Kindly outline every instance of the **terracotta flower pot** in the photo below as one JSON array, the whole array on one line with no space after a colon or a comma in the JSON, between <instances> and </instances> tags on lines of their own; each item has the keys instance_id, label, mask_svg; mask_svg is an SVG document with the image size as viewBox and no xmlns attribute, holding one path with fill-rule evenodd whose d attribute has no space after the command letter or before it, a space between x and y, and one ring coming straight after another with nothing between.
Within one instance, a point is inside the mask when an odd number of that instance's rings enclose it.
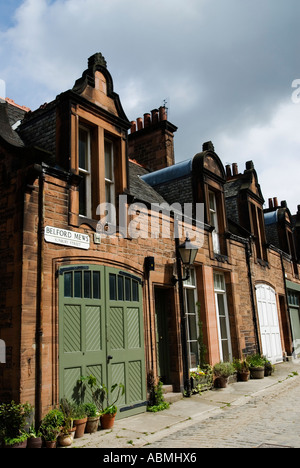
<instances>
[{"instance_id":1,"label":"terracotta flower pot","mask_svg":"<svg viewBox=\"0 0 300 468\"><path fill-rule=\"evenodd\" d=\"M246 371L244 372L239 372L238 375L239 381L246 382L249 380L250 376L250 371L246 372Z\"/></svg>"},{"instance_id":2,"label":"terracotta flower pot","mask_svg":"<svg viewBox=\"0 0 300 468\"><path fill-rule=\"evenodd\" d=\"M73 441L73 436L72 438L71 434L60 434L58 437L58 442L60 446L64 447L71 446Z\"/></svg>"},{"instance_id":3,"label":"terracotta flower pot","mask_svg":"<svg viewBox=\"0 0 300 468\"><path fill-rule=\"evenodd\" d=\"M42 448L42 438L40 437L30 437L27 441L27 448Z\"/></svg>"},{"instance_id":4,"label":"terracotta flower pot","mask_svg":"<svg viewBox=\"0 0 300 468\"><path fill-rule=\"evenodd\" d=\"M88 417L88 419L86 425L85 432L88 433L94 433L98 430L99 424L99 422L100 416L96 417Z\"/></svg>"},{"instance_id":5,"label":"terracotta flower pot","mask_svg":"<svg viewBox=\"0 0 300 468\"><path fill-rule=\"evenodd\" d=\"M116 414L103 414L100 419L101 421L101 425L102 429L110 429L113 427L115 419Z\"/></svg>"},{"instance_id":6,"label":"terracotta flower pot","mask_svg":"<svg viewBox=\"0 0 300 468\"><path fill-rule=\"evenodd\" d=\"M74 420L73 422L75 429L75 438L79 438L83 437L84 434L87 421L87 417L86 417L82 419Z\"/></svg>"},{"instance_id":7,"label":"terracotta flower pot","mask_svg":"<svg viewBox=\"0 0 300 468\"><path fill-rule=\"evenodd\" d=\"M57 442L58 441L45 441L46 448L56 448Z\"/></svg>"}]
</instances>

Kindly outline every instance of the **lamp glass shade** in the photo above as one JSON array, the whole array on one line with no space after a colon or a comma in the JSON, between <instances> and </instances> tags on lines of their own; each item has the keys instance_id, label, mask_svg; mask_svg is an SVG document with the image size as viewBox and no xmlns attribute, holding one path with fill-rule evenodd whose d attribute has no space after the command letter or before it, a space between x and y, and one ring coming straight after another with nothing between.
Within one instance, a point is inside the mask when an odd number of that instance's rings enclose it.
<instances>
[{"instance_id":1,"label":"lamp glass shade","mask_svg":"<svg viewBox=\"0 0 300 468\"><path fill-rule=\"evenodd\" d=\"M185 242L178 247L179 253L183 264L186 265L191 265L194 263L196 256L198 252L198 248L191 243L189 239L190 238L186 238Z\"/></svg>"}]
</instances>

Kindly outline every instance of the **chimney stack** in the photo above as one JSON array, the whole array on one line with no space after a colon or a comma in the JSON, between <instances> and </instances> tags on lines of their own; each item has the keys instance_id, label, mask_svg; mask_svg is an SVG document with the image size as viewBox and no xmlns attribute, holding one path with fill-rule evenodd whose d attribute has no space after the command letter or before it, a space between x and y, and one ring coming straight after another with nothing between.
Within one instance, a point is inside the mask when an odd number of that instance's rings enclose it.
<instances>
[{"instance_id":1,"label":"chimney stack","mask_svg":"<svg viewBox=\"0 0 300 468\"><path fill-rule=\"evenodd\" d=\"M168 121L167 110L166 106L162 106L158 109L153 109L151 113L147 113L131 122L131 131L128 137L128 157L137 161L137 162L151 171L155 171L169 166L174 165L175 161L173 140L177 127L172 124Z\"/></svg>"},{"instance_id":2,"label":"chimney stack","mask_svg":"<svg viewBox=\"0 0 300 468\"><path fill-rule=\"evenodd\" d=\"M278 208L278 201L277 197L275 197L273 198L274 208Z\"/></svg>"},{"instance_id":3,"label":"chimney stack","mask_svg":"<svg viewBox=\"0 0 300 468\"><path fill-rule=\"evenodd\" d=\"M271 198L269 198L268 202L269 200L269 209L273 209L274 207L273 203L273 199Z\"/></svg>"}]
</instances>

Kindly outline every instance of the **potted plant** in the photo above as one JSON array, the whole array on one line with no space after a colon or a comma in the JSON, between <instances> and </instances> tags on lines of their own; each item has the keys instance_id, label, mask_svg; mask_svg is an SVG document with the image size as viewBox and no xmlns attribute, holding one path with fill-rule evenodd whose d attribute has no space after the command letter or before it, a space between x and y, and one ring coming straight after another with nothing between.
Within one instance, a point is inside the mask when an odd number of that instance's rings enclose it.
<instances>
[{"instance_id":1,"label":"potted plant","mask_svg":"<svg viewBox=\"0 0 300 468\"><path fill-rule=\"evenodd\" d=\"M213 368L213 371L215 378L214 384L216 388L226 388L227 386L229 377L234 374L235 370L232 363L228 362L222 362L215 364Z\"/></svg>"},{"instance_id":2,"label":"potted plant","mask_svg":"<svg viewBox=\"0 0 300 468\"><path fill-rule=\"evenodd\" d=\"M36 432L33 423L32 425L29 432L27 442L27 448L42 448L42 438L41 433L40 431Z\"/></svg>"},{"instance_id":3,"label":"potted plant","mask_svg":"<svg viewBox=\"0 0 300 468\"><path fill-rule=\"evenodd\" d=\"M74 419L73 423L75 428L75 438L79 438L83 437L84 434L87 421L87 416L85 408L83 404L78 404L80 405L75 406L74 413Z\"/></svg>"},{"instance_id":4,"label":"potted plant","mask_svg":"<svg viewBox=\"0 0 300 468\"><path fill-rule=\"evenodd\" d=\"M266 377L270 376L274 373L275 369L275 367L266 357L265 360L265 369L264 376Z\"/></svg>"},{"instance_id":5,"label":"potted plant","mask_svg":"<svg viewBox=\"0 0 300 468\"><path fill-rule=\"evenodd\" d=\"M249 380L250 376L249 364L246 359L244 359L238 360L240 359L235 359L233 363L234 366L238 374L238 377L239 381L247 382Z\"/></svg>"},{"instance_id":6,"label":"potted plant","mask_svg":"<svg viewBox=\"0 0 300 468\"><path fill-rule=\"evenodd\" d=\"M18 436L19 437L14 438L6 437L4 439L4 448L26 448L27 446L28 433L23 433Z\"/></svg>"},{"instance_id":7,"label":"potted plant","mask_svg":"<svg viewBox=\"0 0 300 468\"><path fill-rule=\"evenodd\" d=\"M73 426L73 421L75 417L75 405L65 398L62 398L60 404L60 408L64 416L64 422L63 427L61 433L67 435L65 434L69 434L72 440L72 442L75 436L76 429L77 428Z\"/></svg>"},{"instance_id":8,"label":"potted plant","mask_svg":"<svg viewBox=\"0 0 300 468\"><path fill-rule=\"evenodd\" d=\"M265 362L263 357L259 354L255 354L248 357L247 360L249 362L250 374L251 378L254 379L262 379L264 378L265 366Z\"/></svg>"},{"instance_id":9,"label":"potted plant","mask_svg":"<svg viewBox=\"0 0 300 468\"><path fill-rule=\"evenodd\" d=\"M57 438L64 424L64 416L63 412L58 409L51 409L46 415L43 419L40 428L40 432L45 443L47 448L55 448L57 443Z\"/></svg>"},{"instance_id":10,"label":"potted plant","mask_svg":"<svg viewBox=\"0 0 300 468\"><path fill-rule=\"evenodd\" d=\"M27 418L29 418L32 412L32 407L29 403L21 404L17 404L13 401L10 403L4 403L0 405L0 437L6 448L26 448L27 444L28 434L25 430L27 422Z\"/></svg>"},{"instance_id":11,"label":"potted plant","mask_svg":"<svg viewBox=\"0 0 300 468\"><path fill-rule=\"evenodd\" d=\"M213 380L213 368L209 365L205 364L201 367L199 366L190 370L191 384L192 392L195 393L200 393L203 391L208 390L212 388Z\"/></svg>"},{"instance_id":12,"label":"potted plant","mask_svg":"<svg viewBox=\"0 0 300 468\"><path fill-rule=\"evenodd\" d=\"M87 421L85 431L87 433L94 433L98 430L100 417L100 413L97 409L96 405L93 403L87 403L85 405L84 404L87 416Z\"/></svg>"},{"instance_id":13,"label":"potted plant","mask_svg":"<svg viewBox=\"0 0 300 468\"><path fill-rule=\"evenodd\" d=\"M111 388L109 392L106 386L97 384L96 377L92 375L86 377L82 377L77 382L82 385L88 384L90 388L94 402L98 410L101 414L100 418L102 430L103 429L111 428L113 426L115 418L117 411L116 403L121 395L124 395L125 391L125 387L122 383L118 384L114 384ZM116 389L118 389L117 396L111 404L109 402L109 393L111 396Z\"/></svg>"},{"instance_id":14,"label":"potted plant","mask_svg":"<svg viewBox=\"0 0 300 468\"><path fill-rule=\"evenodd\" d=\"M57 440L59 445L63 447L70 446L72 445L73 440L73 436L71 433L67 424L65 424L61 429L58 435Z\"/></svg>"},{"instance_id":15,"label":"potted plant","mask_svg":"<svg viewBox=\"0 0 300 468\"><path fill-rule=\"evenodd\" d=\"M46 448L56 448L57 444L57 439L61 429L49 426L45 426L41 428L42 433L42 437L45 443Z\"/></svg>"}]
</instances>

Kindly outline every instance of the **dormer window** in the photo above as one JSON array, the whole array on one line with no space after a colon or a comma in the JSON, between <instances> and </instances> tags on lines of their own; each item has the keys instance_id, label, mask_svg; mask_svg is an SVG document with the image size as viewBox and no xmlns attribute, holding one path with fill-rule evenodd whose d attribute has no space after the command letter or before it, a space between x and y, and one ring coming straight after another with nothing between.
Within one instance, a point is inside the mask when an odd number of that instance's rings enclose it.
<instances>
[{"instance_id":1,"label":"dormer window","mask_svg":"<svg viewBox=\"0 0 300 468\"><path fill-rule=\"evenodd\" d=\"M268 261L266 243L266 239L264 223L263 218L263 212L261 208L257 206L253 203L250 203L250 208L252 223L251 231L254 236L255 245L256 249L256 256L258 260L262 260L266 262Z\"/></svg>"},{"instance_id":2,"label":"dormer window","mask_svg":"<svg viewBox=\"0 0 300 468\"><path fill-rule=\"evenodd\" d=\"M215 228L212 232L213 249L214 253L219 254L221 253L220 245L219 230L218 216L217 209L216 196L214 192L210 191L209 194L209 202L210 220L210 224Z\"/></svg>"},{"instance_id":3,"label":"dormer window","mask_svg":"<svg viewBox=\"0 0 300 468\"><path fill-rule=\"evenodd\" d=\"M83 178L79 186L79 214L86 217L91 218L91 208L92 204L91 197L91 138L89 129L80 126L79 131L79 175Z\"/></svg>"},{"instance_id":4,"label":"dormer window","mask_svg":"<svg viewBox=\"0 0 300 468\"><path fill-rule=\"evenodd\" d=\"M128 190L128 170L127 147L128 131L131 126L123 110L119 97L114 91L112 79L106 67L106 63L101 54L96 54L89 59L88 68L70 91L61 96L57 111L58 118L57 133L57 163L67 171L69 171L74 175L70 190L69 213L69 225L77 227L85 224L96 230L101 216L110 222L102 208L105 203L116 204L117 196Z\"/></svg>"},{"instance_id":5,"label":"dormer window","mask_svg":"<svg viewBox=\"0 0 300 468\"><path fill-rule=\"evenodd\" d=\"M229 255L229 243L226 238L227 222L225 207L224 188L226 177L223 165L220 159L214 150L214 145L210 142L203 143L203 149L202 153L198 153L193 159L192 165L193 177L193 198L196 203L204 203L205 207L204 218L205 223L209 226L209 246L211 258L223 262L228 261Z\"/></svg>"}]
</instances>

